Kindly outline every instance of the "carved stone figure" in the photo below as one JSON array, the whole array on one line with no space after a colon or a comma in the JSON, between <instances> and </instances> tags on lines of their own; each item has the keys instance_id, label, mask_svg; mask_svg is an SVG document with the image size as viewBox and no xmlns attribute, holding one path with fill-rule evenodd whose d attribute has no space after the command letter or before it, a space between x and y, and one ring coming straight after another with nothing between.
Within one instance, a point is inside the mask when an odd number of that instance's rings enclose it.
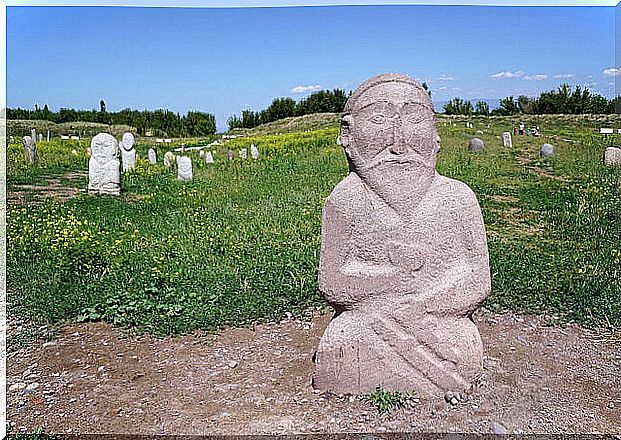
<instances>
[{"instance_id":1,"label":"carved stone figure","mask_svg":"<svg viewBox=\"0 0 621 440\"><path fill-rule=\"evenodd\" d=\"M239 152L239 157L243 160L247 159L247 150L246 148L242 148Z\"/></svg>"},{"instance_id":2,"label":"carved stone figure","mask_svg":"<svg viewBox=\"0 0 621 440\"><path fill-rule=\"evenodd\" d=\"M463 391L482 373L483 349L479 332L472 320L472 315L492 289L484 223L475 193L464 183L439 175L435 168L440 142L431 101L425 89L416 81L406 76L390 74L372 78L360 85L347 101L342 118L340 136L350 167L350 174L335 187L323 206L321 250L319 266L319 289L336 311L321 340L315 356L314 386L321 390L357 394L371 391L379 385L388 390L415 391L420 395L443 397L446 391Z\"/></svg>"},{"instance_id":3,"label":"carved stone figure","mask_svg":"<svg viewBox=\"0 0 621 440\"><path fill-rule=\"evenodd\" d=\"M163 160L165 168L166 167L171 167L176 162L175 157L175 155L171 152L169 151L164 154L164 160Z\"/></svg>"},{"instance_id":4,"label":"carved stone figure","mask_svg":"<svg viewBox=\"0 0 621 440\"><path fill-rule=\"evenodd\" d=\"M213 156L211 151L207 151L206 153L205 151L205 161L207 164L211 164L215 163Z\"/></svg>"},{"instance_id":5,"label":"carved stone figure","mask_svg":"<svg viewBox=\"0 0 621 440\"><path fill-rule=\"evenodd\" d=\"M148 153L148 159L151 164L157 164L157 150L154 148L149 148Z\"/></svg>"},{"instance_id":6,"label":"carved stone figure","mask_svg":"<svg viewBox=\"0 0 621 440\"><path fill-rule=\"evenodd\" d=\"M512 148L512 142L511 133L509 132L504 132L502 136L503 140L503 146L508 148Z\"/></svg>"},{"instance_id":7,"label":"carved stone figure","mask_svg":"<svg viewBox=\"0 0 621 440\"><path fill-rule=\"evenodd\" d=\"M617 147L606 147L604 154L604 165L621 165L621 148Z\"/></svg>"},{"instance_id":8,"label":"carved stone figure","mask_svg":"<svg viewBox=\"0 0 621 440\"><path fill-rule=\"evenodd\" d=\"M117 140L111 134L105 133L100 133L91 139L91 156L89 160L89 177L88 192L94 194L109 194L116 195L120 194L120 163L119 156L120 152Z\"/></svg>"},{"instance_id":9,"label":"carved stone figure","mask_svg":"<svg viewBox=\"0 0 621 440\"><path fill-rule=\"evenodd\" d=\"M540 156L544 158L548 158L554 156L554 149L553 145L546 143L545 142L540 149Z\"/></svg>"},{"instance_id":10,"label":"carved stone figure","mask_svg":"<svg viewBox=\"0 0 621 440\"><path fill-rule=\"evenodd\" d=\"M250 148L250 150L251 158L256 160L259 156L259 152L257 147L253 144L252 144Z\"/></svg>"},{"instance_id":11,"label":"carved stone figure","mask_svg":"<svg viewBox=\"0 0 621 440\"><path fill-rule=\"evenodd\" d=\"M470 140L468 148L470 152L481 152L485 150L485 146L483 141L479 138L474 137Z\"/></svg>"},{"instance_id":12,"label":"carved stone figure","mask_svg":"<svg viewBox=\"0 0 621 440\"><path fill-rule=\"evenodd\" d=\"M178 168L178 180L192 180L193 176L192 162L189 157L181 156L177 156L176 160Z\"/></svg>"},{"instance_id":13,"label":"carved stone figure","mask_svg":"<svg viewBox=\"0 0 621 440\"><path fill-rule=\"evenodd\" d=\"M228 150L227 155L227 159L229 160L233 160L234 158L234 152L232 150Z\"/></svg>"},{"instance_id":14,"label":"carved stone figure","mask_svg":"<svg viewBox=\"0 0 621 440\"><path fill-rule=\"evenodd\" d=\"M121 144L121 154L123 169L123 171L128 171L132 169L135 165L136 157L136 151L134 147L135 140L133 134L129 132L123 133Z\"/></svg>"},{"instance_id":15,"label":"carved stone figure","mask_svg":"<svg viewBox=\"0 0 621 440\"><path fill-rule=\"evenodd\" d=\"M24 149L27 156L30 164L34 164L38 161L38 157L36 145L33 141L31 136L24 136L23 139Z\"/></svg>"}]
</instances>

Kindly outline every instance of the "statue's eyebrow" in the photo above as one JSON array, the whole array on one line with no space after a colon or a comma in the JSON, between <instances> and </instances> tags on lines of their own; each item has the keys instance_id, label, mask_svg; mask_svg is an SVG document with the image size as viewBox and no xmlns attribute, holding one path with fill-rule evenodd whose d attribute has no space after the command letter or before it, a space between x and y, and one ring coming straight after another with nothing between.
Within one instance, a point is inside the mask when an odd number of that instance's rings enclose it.
<instances>
[{"instance_id":1,"label":"statue's eyebrow","mask_svg":"<svg viewBox=\"0 0 621 440\"><path fill-rule=\"evenodd\" d=\"M373 106L380 105L391 105L393 104L389 101L385 100L380 100L382 101L375 101L358 108L357 111L365 110L366 109Z\"/></svg>"}]
</instances>

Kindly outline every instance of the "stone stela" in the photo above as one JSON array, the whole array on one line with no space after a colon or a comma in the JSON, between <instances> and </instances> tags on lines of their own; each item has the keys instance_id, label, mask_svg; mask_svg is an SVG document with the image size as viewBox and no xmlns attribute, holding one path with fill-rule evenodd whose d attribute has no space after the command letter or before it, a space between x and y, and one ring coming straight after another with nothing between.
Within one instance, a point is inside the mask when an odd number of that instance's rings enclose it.
<instances>
[{"instance_id":1,"label":"stone stela","mask_svg":"<svg viewBox=\"0 0 621 440\"><path fill-rule=\"evenodd\" d=\"M503 146L507 148L512 148L512 142L511 133L509 132L504 132L502 136L503 142Z\"/></svg>"},{"instance_id":2,"label":"stone stela","mask_svg":"<svg viewBox=\"0 0 621 440\"><path fill-rule=\"evenodd\" d=\"M492 290L485 227L476 195L464 183L439 175L435 168L440 145L432 104L427 93L418 82L406 76L390 74L374 77L360 85L347 101L341 121L340 139L349 163L350 174L337 185L324 204L318 280L320 291L336 311L319 344L315 357L314 388L325 391L356 394L370 392L380 385L384 390L416 391L419 395L443 397L447 391L462 392L483 372L483 345L472 315Z\"/></svg>"},{"instance_id":3,"label":"stone stela","mask_svg":"<svg viewBox=\"0 0 621 440\"><path fill-rule=\"evenodd\" d=\"M136 159L136 151L134 147L135 140L132 133L127 132L123 134L121 144L121 153L123 172L128 171L134 168Z\"/></svg>"},{"instance_id":4,"label":"stone stela","mask_svg":"<svg viewBox=\"0 0 621 440\"><path fill-rule=\"evenodd\" d=\"M119 157L120 153L117 140L111 134L105 133L100 133L91 139L91 156L89 160L89 176L88 191L92 194L104 194L119 195L121 187L120 182L120 162Z\"/></svg>"},{"instance_id":5,"label":"stone stela","mask_svg":"<svg viewBox=\"0 0 621 440\"><path fill-rule=\"evenodd\" d=\"M185 181L194 179L193 178L192 160L188 157L182 156L177 156L176 160L178 171L178 180L182 180Z\"/></svg>"},{"instance_id":6,"label":"stone stela","mask_svg":"<svg viewBox=\"0 0 621 440\"><path fill-rule=\"evenodd\" d=\"M31 136L24 136L23 139L24 150L30 164L34 164L38 161L38 157L36 145Z\"/></svg>"}]
</instances>

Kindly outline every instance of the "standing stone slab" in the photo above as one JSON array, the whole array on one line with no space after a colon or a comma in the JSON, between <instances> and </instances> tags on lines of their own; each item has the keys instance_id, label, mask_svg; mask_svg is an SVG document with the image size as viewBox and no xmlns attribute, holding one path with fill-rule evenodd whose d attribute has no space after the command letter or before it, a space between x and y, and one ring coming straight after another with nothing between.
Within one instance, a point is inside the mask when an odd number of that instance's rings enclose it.
<instances>
[{"instance_id":1,"label":"standing stone slab","mask_svg":"<svg viewBox=\"0 0 621 440\"><path fill-rule=\"evenodd\" d=\"M554 155L554 149L553 145L546 143L545 142L540 149L540 157L546 158L553 157Z\"/></svg>"},{"instance_id":2,"label":"standing stone slab","mask_svg":"<svg viewBox=\"0 0 621 440\"><path fill-rule=\"evenodd\" d=\"M243 160L247 159L247 150L248 149L244 148L239 151L239 157Z\"/></svg>"},{"instance_id":3,"label":"standing stone slab","mask_svg":"<svg viewBox=\"0 0 621 440\"><path fill-rule=\"evenodd\" d=\"M175 155L171 152L169 151L164 154L164 160L163 160L165 168L166 167L170 167L176 162L175 157Z\"/></svg>"},{"instance_id":4,"label":"standing stone slab","mask_svg":"<svg viewBox=\"0 0 621 440\"><path fill-rule=\"evenodd\" d=\"M503 146L508 148L512 148L512 142L511 133L509 132L504 132L502 136L503 140Z\"/></svg>"},{"instance_id":5,"label":"standing stone slab","mask_svg":"<svg viewBox=\"0 0 621 440\"><path fill-rule=\"evenodd\" d=\"M258 159L259 156L259 152L257 147L253 144L252 144L250 148L250 150L251 158L255 160Z\"/></svg>"},{"instance_id":6,"label":"standing stone slab","mask_svg":"<svg viewBox=\"0 0 621 440\"><path fill-rule=\"evenodd\" d=\"M123 171L128 171L134 168L136 159L136 151L134 147L135 140L132 133L127 132L123 134L121 145L121 154L123 169Z\"/></svg>"},{"instance_id":7,"label":"standing stone slab","mask_svg":"<svg viewBox=\"0 0 621 440\"><path fill-rule=\"evenodd\" d=\"M211 151L206 151L205 154L205 161L207 164L211 164L215 163L213 156Z\"/></svg>"},{"instance_id":8,"label":"standing stone slab","mask_svg":"<svg viewBox=\"0 0 621 440\"><path fill-rule=\"evenodd\" d=\"M10 143L13 143L14 141L14 137L12 136L10 136Z\"/></svg>"},{"instance_id":9,"label":"standing stone slab","mask_svg":"<svg viewBox=\"0 0 621 440\"><path fill-rule=\"evenodd\" d=\"M38 157L36 145L33 141L31 136L24 136L23 141L24 149L30 164L34 164L38 161Z\"/></svg>"},{"instance_id":10,"label":"standing stone slab","mask_svg":"<svg viewBox=\"0 0 621 440\"><path fill-rule=\"evenodd\" d=\"M44 134L40 133L38 135L38 140L39 142L43 142L43 135Z\"/></svg>"},{"instance_id":11,"label":"standing stone slab","mask_svg":"<svg viewBox=\"0 0 621 440\"><path fill-rule=\"evenodd\" d=\"M117 140L111 134L105 133L100 133L91 139L91 156L89 160L89 176L88 191L92 194L107 194L116 195L120 194L120 162L119 157L120 153Z\"/></svg>"},{"instance_id":12,"label":"standing stone slab","mask_svg":"<svg viewBox=\"0 0 621 440\"><path fill-rule=\"evenodd\" d=\"M617 147L606 147L604 154L604 165L621 165L621 148Z\"/></svg>"},{"instance_id":13,"label":"standing stone slab","mask_svg":"<svg viewBox=\"0 0 621 440\"><path fill-rule=\"evenodd\" d=\"M32 128L34 129L31 129L31 136L32 142L36 145L38 139L36 129Z\"/></svg>"},{"instance_id":14,"label":"standing stone slab","mask_svg":"<svg viewBox=\"0 0 621 440\"><path fill-rule=\"evenodd\" d=\"M446 391L462 392L483 372L483 349L479 332L471 317L490 292L491 281L484 223L476 196L464 183L439 175L435 168L440 142L431 101L426 91L417 81L405 76L392 74L374 77L362 84L347 101L341 121L341 142L350 165L350 174L335 187L323 206L321 250L319 266L319 289L336 311L319 344L315 359L314 386L320 390L356 394L368 392L380 386L387 390L415 391L420 395L443 397Z\"/></svg>"},{"instance_id":15,"label":"standing stone slab","mask_svg":"<svg viewBox=\"0 0 621 440\"><path fill-rule=\"evenodd\" d=\"M485 145L483 141L479 138L474 137L470 140L468 148L470 152L481 152L485 150Z\"/></svg>"},{"instance_id":16,"label":"standing stone slab","mask_svg":"<svg viewBox=\"0 0 621 440\"><path fill-rule=\"evenodd\" d=\"M176 160L178 168L178 180L192 180L193 176L192 162L189 157L181 156L177 156Z\"/></svg>"},{"instance_id":17,"label":"standing stone slab","mask_svg":"<svg viewBox=\"0 0 621 440\"><path fill-rule=\"evenodd\" d=\"M148 159L151 164L157 164L157 153L156 149L152 148L149 148L148 153Z\"/></svg>"},{"instance_id":18,"label":"standing stone slab","mask_svg":"<svg viewBox=\"0 0 621 440\"><path fill-rule=\"evenodd\" d=\"M228 150L227 155L227 159L229 160L233 160L234 158L234 152L232 150Z\"/></svg>"}]
</instances>

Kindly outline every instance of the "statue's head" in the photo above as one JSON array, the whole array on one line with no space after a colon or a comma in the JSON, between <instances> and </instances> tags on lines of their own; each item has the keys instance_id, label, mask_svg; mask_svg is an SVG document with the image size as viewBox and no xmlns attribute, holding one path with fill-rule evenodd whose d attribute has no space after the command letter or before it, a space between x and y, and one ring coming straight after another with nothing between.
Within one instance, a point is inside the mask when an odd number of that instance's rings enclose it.
<instances>
[{"instance_id":1,"label":"statue's head","mask_svg":"<svg viewBox=\"0 0 621 440\"><path fill-rule=\"evenodd\" d=\"M23 138L23 142L25 147L31 149L33 149L34 146L33 141L31 136L24 136Z\"/></svg>"},{"instance_id":2,"label":"statue's head","mask_svg":"<svg viewBox=\"0 0 621 440\"><path fill-rule=\"evenodd\" d=\"M126 151L130 151L133 147L135 140L133 134L129 132L127 132L123 134L122 139L122 146Z\"/></svg>"},{"instance_id":3,"label":"statue's head","mask_svg":"<svg viewBox=\"0 0 621 440\"><path fill-rule=\"evenodd\" d=\"M436 127L432 103L427 91L415 80L407 76L396 74L383 74L369 79L356 89L346 103L341 122L340 141L347 155L352 170L363 173L367 170L389 163L414 163L435 169L436 156L440 147L440 140Z\"/></svg>"},{"instance_id":4,"label":"statue's head","mask_svg":"<svg viewBox=\"0 0 621 440\"><path fill-rule=\"evenodd\" d=\"M177 158L177 162L178 168L180 173L188 175L192 170L192 163L190 158L183 156L181 156Z\"/></svg>"},{"instance_id":5,"label":"statue's head","mask_svg":"<svg viewBox=\"0 0 621 440\"><path fill-rule=\"evenodd\" d=\"M91 139L91 153L92 157L99 165L103 165L111 160L118 158L119 154L118 142L111 134L105 133L99 133Z\"/></svg>"}]
</instances>

